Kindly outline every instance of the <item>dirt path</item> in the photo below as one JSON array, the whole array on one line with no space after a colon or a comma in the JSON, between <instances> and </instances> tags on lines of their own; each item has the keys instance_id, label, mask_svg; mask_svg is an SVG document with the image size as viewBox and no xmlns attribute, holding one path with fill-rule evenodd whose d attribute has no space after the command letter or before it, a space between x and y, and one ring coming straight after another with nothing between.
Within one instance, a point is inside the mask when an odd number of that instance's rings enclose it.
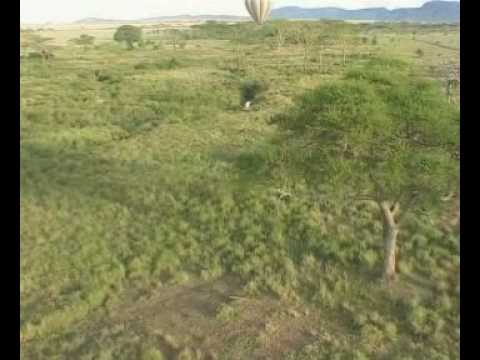
<instances>
[{"instance_id":1,"label":"dirt path","mask_svg":"<svg viewBox=\"0 0 480 360\"><path fill-rule=\"evenodd\" d=\"M141 339L154 339L155 346L169 359L180 359L179 355L189 349L193 355L192 359L204 360L213 359L282 359L284 354L313 342L318 334L319 316L303 306L290 304L271 298L252 298L244 296L241 291L241 283L235 278L228 277L212 282L197 282L187 285L181 285L156 289L139 300L132 296L110 310L109 317L99 320L95 327L97 331L90 336L95 338L99 332L120 327L123 333L133 334Z\"/></svg>"}]
</instances>

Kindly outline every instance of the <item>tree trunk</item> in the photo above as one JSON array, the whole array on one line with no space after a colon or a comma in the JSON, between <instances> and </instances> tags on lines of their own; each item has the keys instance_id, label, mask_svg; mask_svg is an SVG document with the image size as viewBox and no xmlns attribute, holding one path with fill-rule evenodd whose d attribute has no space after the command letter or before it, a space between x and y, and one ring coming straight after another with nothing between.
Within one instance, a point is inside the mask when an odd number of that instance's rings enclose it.
<instances>
[{"instance_id":1,"label":"tree trunk","mask_svg":"<svg viewBox=\"0 0 480 360\"><path fill-rule=\"evenodd\" d=\"M395 280L396 258L396 243L399 230L398 226L395 220L395 216L399 209L399 204L392 204L388 202L381 202L380 207L383 218L383 230L384 252L384 274L385 280L389 283Z\"/></svg>"}]
</instances>

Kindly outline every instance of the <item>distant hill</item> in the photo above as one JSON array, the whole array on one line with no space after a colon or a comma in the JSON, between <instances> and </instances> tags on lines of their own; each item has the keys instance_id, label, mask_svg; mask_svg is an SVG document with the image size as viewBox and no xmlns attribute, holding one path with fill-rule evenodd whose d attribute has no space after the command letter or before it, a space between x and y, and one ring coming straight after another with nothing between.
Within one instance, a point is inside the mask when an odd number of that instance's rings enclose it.
<instances>
[{"instance_id":1,"label":"distant hill","mask_svg":"<svg viewBox=\"0 0 480 360\"><path fill-rule=\"evenodd\" d=\"M183 21L228 21L226 22L248 20L248 17L239 16L221 15L200 15L196 16L188 15L179 15L177 16L163 16L147 18L140 19L134 20L114 20L110 19L88 18L82 19L75 22L75 23L80 24L110 24L138 23L147 23Z\"/></svg>"},{"instance_id":2,"label":"distant hill","mask_svg":"<svg viewBox=\"0 0 480 360\"><path fill-rule=\"evenodd\" d=\"M317 19L374 21L391 22L398 22L402 21L411 22L446 23L458 23L460 20L460 3L453 1L442 1L437 0L428 2L419 8L402 8L391 10L384 8L371 8L355 10L349 10L332 7L318 8L284 7L272 10L271 17L274 19ZM119 20L92 18L87 18L74 22L78 24L114 24L137 23L146 23L192 21L221 21L232 22L249 20L249 18L242 16L220 15L200 15L196 16L186 15L179 15L177 16L162 16L132 20Z\"/></svg>"},{"instance_id":3,"label":"distant hill","mask_svg":"<svg viewBox=\"0 0 480 360\"><path fill-rule=\"evenodd\" d=\"M82 24L97 24L118 23L122 23L129 22L126 20L117 20L107 19L103 19L91 17L90 18L86 18L76 21L75 22L75 23Z\"/></svg>"},{"instance_id":4,"label":"distant hill","mask_svg":"<svg viewBox=\"0 0 480 360\"><path fill-rule=\"evenodd\" d=\"M284 7L272 10L271 18L282 19L318 19L341 20L357 20L372 21L395 22L403 21L408 22L447 23L460 23L460 3L455 1L441 1L437 0L425 3L421 8L402 8L391 10L384 8L371 8L355 10L348 10L334 7L316 8Z\"/></svg>"}]
</instances>

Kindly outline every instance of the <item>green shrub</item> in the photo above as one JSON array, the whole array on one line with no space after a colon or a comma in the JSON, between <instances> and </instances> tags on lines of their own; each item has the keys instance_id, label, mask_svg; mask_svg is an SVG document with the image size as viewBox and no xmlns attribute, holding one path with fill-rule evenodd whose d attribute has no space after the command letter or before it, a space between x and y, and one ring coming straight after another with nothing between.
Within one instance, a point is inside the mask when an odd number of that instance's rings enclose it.
<instances>
[{"instance_id":1,"label":"green shrub","mask_svg":"<svg viewBox=\"0 0 480 360\"><path fill-rule=\"evenodd\" d=\"M335 298L333 294L329 289L327 285L323 282L321 282L317 291L314 295L312 299L313 302L316 303L320 305L324 305L331 308L335 305Z\"/></svg>"},{"instance_id":2,"label":"green shrub","mask_svg":"<svg viewBox=\"0 0 480 360\"><path fill-rule=\"evenodd\" d=\"M152 66L148 63L144 62L140 63L139 63L135 65L134 64L134 69L137 70L144 70L152 68L150 67Z\"/></svg>"},{"instance_id":3,"label":"green shrub","mask_svg":"<svg viewBox=\"0 0 480 360\"><path fill-rule=\"evenodd\" d=\"M178 68L180 65L180 64L176 58L172 58L166 62L162 63L157 63L156 65L157 69L167 69L169 70Z\"/></svg>"},{"instance_id":4,"label":"green shrub","mask_svg":"<svg viewBox=\"0 0 480 360\"><path fill-rule=\"evenodd\" d=\"M216 318L222 321L229 321L233 319L238 316L237 309L228 304L223 304L219 307Z\"/></svg>"},{"instance_id":5,"label":"green shrub","mask_svg":"<svg viewBox=\"0 0 480 360\"><path fill-rule=\"evenodd\" d=\"M438 280L436 281L435 282L435 288L438 292L442 293L443 292L448 292L449 288L450 290L450 286L448 282L449 281L443 280Z\"/></svg>"},{"instance_id":6,"label":"green shrub","mask_svg":"<svg viewBox=\"0 0 480 360\"><path fill-rule=\"evenodd\" d=\"M383 322L384 321L382 317L378 312L374 311L370 313L369 312L368 317L369 321L373 324L377 325L381 325Z\"/></svg>"},{"instance_id":7,"label":"green shrub","mask_svg":"<svg viewBox=\"0 0 480 360\"><path fill-rule=\"evenodd\" d=\"M176 360L197 360L197 357L194 351L190 348L184 348L178 355L176 358Z\"/></svg>"},{"instance_id":8,"label":"green shrub","mask_svg":"<svg viewBox=\"0 0 480 360\"><path fill-rule=\"evenodd\" d=\"M406 259L402 260L404 261L399 261L397 264L397 268L399 273L402 274L411 274L412 272L414 267L412 263Z\"/></svg>"},{"instance_id":9,"label":"green shrub","mask_svg":"<svg viewBox=\"0 0 480 360\"><path fill-rule=\"evenodd\" d=\"M122 81L122 77L118 74L103 70L94 70L94 75L97 81L101 82L105 82L110 84L114 84L118 83Z\"/></svg>"},{"instance_id":10,"label":"green shrub","mask_svg":"<svg viewBox=\"0 0 480 360\"><path fill-rule=\"evenodd\" d=\"M368 250L366 251L362 251L360 255L360 259L362 264L363 264L368 267L366 268L372 269L376 266L378 261L379 261L379 257L376 251L372 250Z\"/></svg>"},{"instance_id":11,"label":"green shrub","mask_svg":"<svg viewBox=\"0 0 480 360\"><path fill-rule=\"evenodd\" d=\"M31 52L29 53L28 54L28 58L31 59L43 59L43 55L39 52Z\"/></svg>"},{"instance_id":12,"label":"green shrub","mask_svg":"<svg viewBox=\"0 0 480 360\"><path fill-rule=\"evenodd\" d=\"M266 84L257 80L245 80L241 85L240 94L241 92L241 103L242 105L246 103L247 102L251 102L258 97L258 95L262 92L266 90Z\"/></svg>"},{"instance_id":13,"label":"green shrub","mask_svg":"<svg viewBox=\"0 0 480 360\"><path fill-rule=\"evenodd\" d=\"M141 359L142 360L163 360L167 359L165 355L159 350L151 347L146 349L142 352Z\"/></svg>"},{"instance_id":14,"label":"green shrub","mask_svg":"<svg viewBox=\"0 0 480 360\"><path fill-rule=\"evenodd\" d=\"M384 331L380 329L376 326L371 324L366 324L368 325L363 326L361 330L361 341L364 346L368 348L373 348L373 349L377 348L383 344L385 340L385 336Z\"/></svg>"},{"instance_id":15,"label":"green shrub","mask_svg":"<svg viewBox=\"0 0 480 360\"><path fill-rule=\"evenodd\" d=\"M410 327L414 334L420 335L424 335L428 333L427 323L428 317L428 311L424 307L420 306L415 306L410 309L408 315L408 319Z\"/></svg>"},{"instance_id":16,"label":"green shrub","mask_svg":"<svg viewBox=\"0 0 480 360\"><path fill-rule=\"evenodd\" d=\"M178 284L182 284L186 283L190 280L191 276L186 272L181 271L173 274L173 275L169 281L170 284L174 285Z\"/></svg>"},{"instance_id":17,"label":"green shrub","mask_svg":"<svg viewBox=\"0 0 480 360\"><path fill-rule=\"evenodd\" d=\"M366 315L362 313L357 313L359 314L354 314L353 321L354 327L359 330L365 325L367 324L369 320L367 315Z\"/></svg>"},{"instance_id":18,"label":"green shrub","mask_svg":"<svg viewBox=\"0 0 480 360\"><path fill-rule=\"evenodd\" d=\"M177 68L181 65L179 61L175 58L170 58L172 59L154 62L145 62L137 63L134 67L135 70L172 70Z\"/></svg>"},{"instance_id":19,"label":"green shrub","mask_svg":"<svg viewBox=\"0 0 480 360\"><path fill-rule=\"evenodd\" d=\"M363 352L358 350L354 350L352 354L351 360L368 360L371 358Z\"/></svg>"},{"instance_id":20,"label":"green shrub","mask_svg":"<svg viewBox=\"0 0 480 360\"><path fill-rule=\"evenodd\" d=\"M393 340L396 338L397 334L397 326L392 322L387 322L386 324L385 322L384 328L386 336L390 339Z\"/></svg>"}]
</instances>

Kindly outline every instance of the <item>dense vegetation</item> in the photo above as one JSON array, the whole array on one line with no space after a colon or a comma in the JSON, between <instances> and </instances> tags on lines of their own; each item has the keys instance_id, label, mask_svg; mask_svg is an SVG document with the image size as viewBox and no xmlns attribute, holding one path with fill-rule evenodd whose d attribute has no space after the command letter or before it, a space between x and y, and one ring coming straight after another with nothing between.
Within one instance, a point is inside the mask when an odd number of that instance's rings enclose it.
<instances>
[{"instance_id":1,"label":"dense vegetation","mask_svg":"<svg viewBox=\"0 0 480 360\"><path fill-rule=\"evenodd\" d=\"M114 40L121 43L125 43L129 49L133 49L135 43L141 43L142 39L142 29L138 27L130 25L124 25L119 27L116 31L114 35Z\"/></svg>"},{"instance_id":2,"label":"dense vegetation","mask_svg":"<svg viewBox=\"0 0 480 360\"><path fill-rule=\"evenodd\" d=\"M52 60L26 58L21 61L21 350L23 359L207 359L216 356L220 359L459 359L459 240L455 198L424 203L417 213L406 213L398 236L397 281L387 288L381 280L383 256L382 222L377 205L364 202L344 203L351 189L344 181L335 182L335 192L318 190L321 166L346 165L332 148L333 157L313 162L301 148L310 139L297 132L296 126L326 119L329 125L343 123L357 145L364 136L391 136L385 119L395 126L410 122L421 127L422 140L441 140L457 151L458 107L447 102L442 75L444 61L458 61L455 51L419 41L436 39L449 48L457 44L458 28L417 26L415 41L411 29L327 22L312 23L274 22L263 27L209 23L180 32L144 28L143 45L129 52L113 41L113 31L95 32L95 47L77 48L58 32L21 32L22 49L58 39ZM438 200L436 190L457 191L457 162L449 159L435 179L406 176L392 165L389 179L402 175L392 186L407 186L413 181ZM413 154L428 160L445 155L434 150ZM322 103L339 107L337 116L315 107ZM254 98L251 111L242 111L243 102ZM371 190L356 177L355 190ZM86 30L71 33L70 39L78 39ZM313 156L324 156L321 145Z\"/></svg>"},{"instance_id":3,"label":"dense vegetation","mask_svg":"<svg viewBox=\"0 0 480 360\"><path fill-rule=\"evenodd\" d=\"M383 223L384 240L384 275L388 281L394 280L396 269L395 256L397 239L402 219L409 211L432 208L445 196L456 189L458 183L459 163L454 154L459 147L459 113L452 107L436 85L424 80L419 80L401 70L405 66L398 62L373 60L366 64L365 69L349 72L346 79L340 82L322 86L304 96L299 102L298 107L289 113L276 115L274 122L287 132L287 139L282 139L281 144L285 153L292 153L289 161L295 169L303 168L303 175L317 188L321 195L339 203L346 202L346 206L354 206L356 201L371 201L378 205Z\"/></svg>"}]
</instances>

